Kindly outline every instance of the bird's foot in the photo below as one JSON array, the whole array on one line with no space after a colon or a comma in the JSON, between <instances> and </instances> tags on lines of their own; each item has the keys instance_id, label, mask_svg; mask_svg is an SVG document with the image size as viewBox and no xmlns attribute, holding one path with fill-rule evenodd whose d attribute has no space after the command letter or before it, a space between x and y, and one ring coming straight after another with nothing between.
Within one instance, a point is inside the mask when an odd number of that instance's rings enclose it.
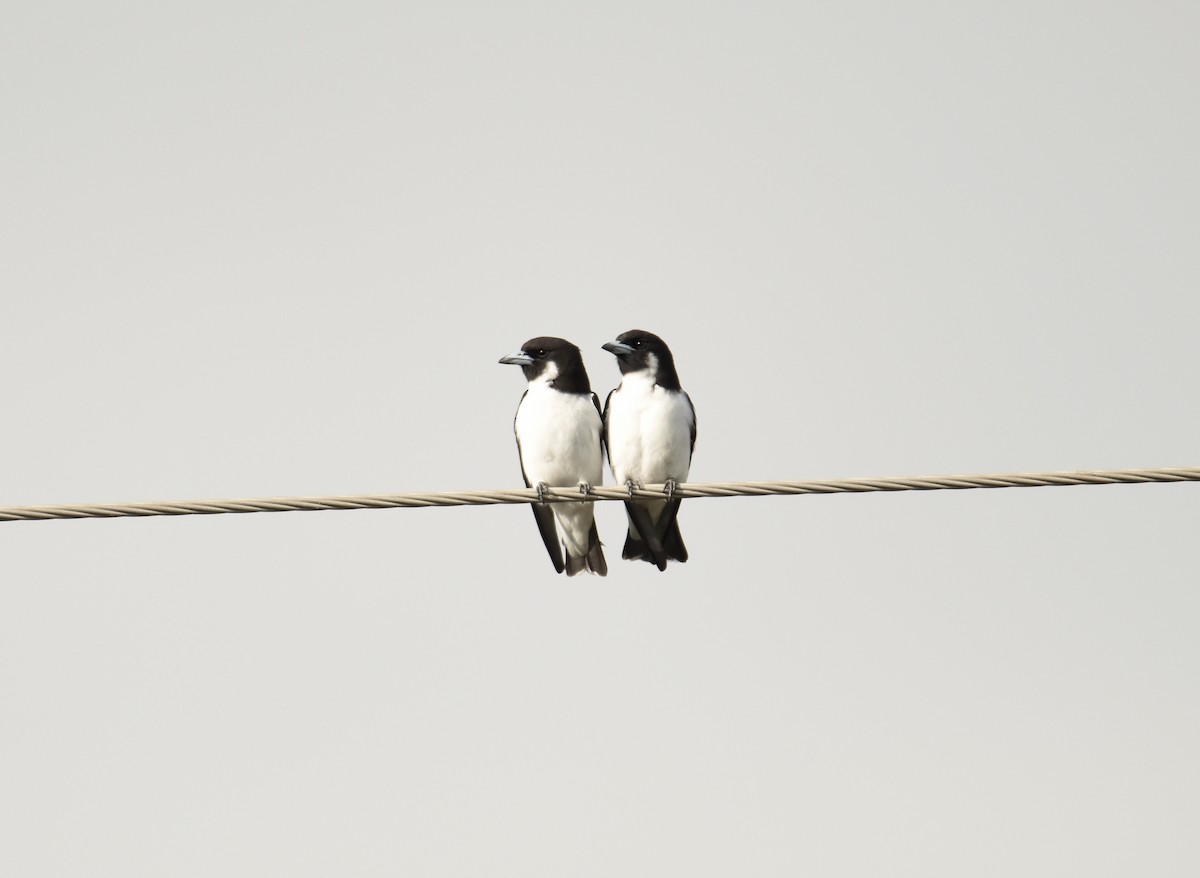
<instances>
[{"instance_id":1,"label":"bird's foot","mask_svg":"<svg viewBox=\"0 0 1200 878\"><path fill-rule=\"evenodd\" d=\"M544 504L546 501L546 494L550 487L547 483L540 481L535 485L535 489L537 492L538 498L538 502Z\"/></svg>"},{"instance_id":2,"label":"bird's foot","mask_svg":"<svg viewBox=\"0 0 1200 878\"><path fill-rule=\"evenodd\" d=\"M634 498L634 493L636 489L640 489L641 484L632 479L628 479L625 483L630 499Z\"/></svg>"},{"instance_id":3,"label":"bird's foot","mask_svg":"<svg viewBox=\"0 0 1200 878\"><path fill-rule=\"evenodd\" d=\"M591 496L593 492L591 484L585 481L578 482L578 488L581 494L585 497ZM579 502L586 502L582 500Z\"/></svg>"},{"instance_id":4,"label":"bird's foot","mask_svg":"<svg viewBox=\"0 0 1200 878\"><path fill-rule=\"evenodd\" d=\"M676 491L678 488L677 480L673 478L667 478L664 483L664 492L668 501L672 500Z\"/></svg>"}]
</instances>

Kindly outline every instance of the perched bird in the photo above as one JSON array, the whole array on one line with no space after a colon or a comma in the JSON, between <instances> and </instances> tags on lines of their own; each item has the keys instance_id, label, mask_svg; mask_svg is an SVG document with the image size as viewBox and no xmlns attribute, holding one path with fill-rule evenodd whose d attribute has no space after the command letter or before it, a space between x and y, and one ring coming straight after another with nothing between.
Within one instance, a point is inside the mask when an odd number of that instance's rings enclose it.
<instances>
[{"instance_id":1,"label":"perched bird","mask_svg":"<svg viewBox=\"0 0 1200 878\"><path fill-rule=\"evenodd\" d=\"M517 408L514 426L522 472L527 487L577 487L586 492L603 481L601 440L602 424L599 400L592 391L579 348L562 338L538 337L527 341L518 352L501 358L499 363L520 365L529 385ZM585 570L604 577L608 571L594 519L593 502L531 503L541 537L557 572L573 576ZM556 521L561 533L565 558L560 546Z\"/></svg>"},{"instance_id":2,"label":"perched bird","mask_svg":"<svg viewBox=\"0 0 1200 878\"><path fill-rule=\"evenodd\" d=\"M681 500L671 496L677 483L687 479L697 432L695 411L689 396L682 390L670 350L660 337L642 330L630 330L602 347L615 355L622 375L621 384L607 396L603 415L604 435L610 466L617 483L632 486L663 483L667 488L666 500L631 499L625 503L629 520L628 535L621 557L648 561L665 571L668 560L684 562L689 558L676 521Z\"/></svg>"}]
</instances>

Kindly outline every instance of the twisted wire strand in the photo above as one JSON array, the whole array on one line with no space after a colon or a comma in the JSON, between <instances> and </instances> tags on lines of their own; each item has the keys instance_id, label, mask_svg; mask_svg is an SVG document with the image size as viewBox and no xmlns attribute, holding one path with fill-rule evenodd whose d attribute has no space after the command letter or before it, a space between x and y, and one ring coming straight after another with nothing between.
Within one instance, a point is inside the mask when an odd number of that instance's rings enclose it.
<instances>
[{"instance_id":1,"label":"twisted wire strand","mask_svg":"<svg viewBox=\"0 0 1200 878\"><path fill-rule=\"evenodd\" d=\"M420 507L478 506L538 502L582 502L628 500L631 496L662 499L666 491L665 485L654 484L631 488L620 486L595 486L586 491L579 488L548 488L540 498L537 489L505 489L478 491L154 502L111 504L83 504L28 506L0 506L0 521L26 521L67 519L133 517ZM674 489L674 497L687 498L945 490L992 488L1093 485L1200 481L1200 468L1174 468L907 477L865 478L807 481L681 483Z\"/></svg>"}]
</instances>

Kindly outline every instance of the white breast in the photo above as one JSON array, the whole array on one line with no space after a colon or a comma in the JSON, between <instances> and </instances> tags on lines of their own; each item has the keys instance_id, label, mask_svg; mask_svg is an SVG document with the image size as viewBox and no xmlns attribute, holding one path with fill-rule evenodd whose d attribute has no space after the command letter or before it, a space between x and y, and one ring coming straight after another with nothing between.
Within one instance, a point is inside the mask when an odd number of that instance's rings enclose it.
<instances>
[{"instance_id":1,"label":"white breast","mask_svg":"<svg viewBox=\"0 0 1200 878\"><path fill-rule=\"evenodd\" d=\"M622 484L629 480L647 484L660 483L670 478L685 482L690 467L691 443L694 414L686 394L681 391L668 391L654 384L648 371L624 375L621 387L610 397L608 413L608 450L610 463L616 482Z\"/></svg>"},{"instance_id":2,"label":"white breast","mask_svg":"<svg viewBox=\"0 0 1200 878\"><path fill-rule=\"evenodd\" d=\"M567 394L535 384L530 386L517 412L515 427L521 450L522 463L527 477L534 484L540 481L553 486L573 486L582 481L598 485L602 476L600 444L600 419L590 395Z\"/></svg>"},{"instance_id":3,"label":"white breast","mask_svg":"<svg viewBox=\"0 0 1200 878\"><path fill-rule=\"evenodd\" d=\"M533 382L518 408L515 425L524 472L531 485L541 482L558 487L576 487L582 482L599 487L603 479L600 439L601 421L591 395L565 394L538 382ZM552 507L559 524L560 534L573 554L585 555L588 548L588 535L593 519L593 503L555 503Z\"/></svg>"}]
</instances>

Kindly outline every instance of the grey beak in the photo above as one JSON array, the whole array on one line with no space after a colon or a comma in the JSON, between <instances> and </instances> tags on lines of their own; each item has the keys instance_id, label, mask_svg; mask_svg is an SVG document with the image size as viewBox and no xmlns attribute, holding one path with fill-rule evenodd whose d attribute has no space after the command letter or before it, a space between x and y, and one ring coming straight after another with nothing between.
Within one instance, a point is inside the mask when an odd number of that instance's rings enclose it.
<instances>
[{"instance_id":1,"label":"grey beak","mask_svg":"<svg viewBox=\"0 0 1200 878\"><path fill-rule=\"evenodd\" d=\"M525 366L530 365L535 361L522 351L519 351L501 358L500 357L499 364L511 364Z\"/></svg>"},{"instance_id":2,"label":"grey beak","mask_svg":"<svg viewBox=\"0 0 1200 878\"><path fill-rule=\"evenodd\" d=\"M631 354L634 350L630 345L617 341L613 341L603 345L602 349L607 351L619 357Z\"/></svg>"}]
</instances>

